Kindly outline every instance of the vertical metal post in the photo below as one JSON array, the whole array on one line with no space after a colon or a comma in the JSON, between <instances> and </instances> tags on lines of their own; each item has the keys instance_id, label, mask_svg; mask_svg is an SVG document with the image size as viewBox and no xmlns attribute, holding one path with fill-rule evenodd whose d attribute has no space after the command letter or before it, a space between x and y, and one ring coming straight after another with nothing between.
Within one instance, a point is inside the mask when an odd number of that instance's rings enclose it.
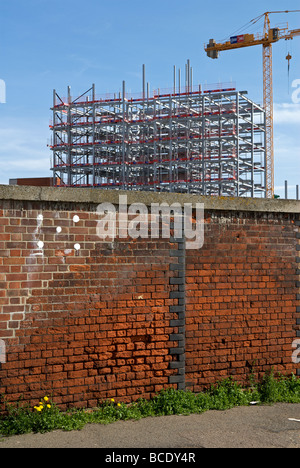
<instances>
[{"instance_id":1,"label":"vertical metal post","mask_svg":"<svg viewBox=\"0 0 300 468\"><path fill-rule=\"evenodd\" d=\"M56 91L54 88L53 93L53 122L52 145L54 146L56 143L55 132L55 128L56 120L55 115L56 97ZM53 176L53 186L57 185L56 184L56 178L55 174L56 174L55 170L56 160L55 162L56 158L55 156L56 152L54 149L52 157Z\"/></svg>"},{"instance_id":2,"label":"vertical metal post","mask_svg":"<svg viewBox=\"0 0 300 468\"><path fill-rule=\"evenodd\" d=\"M202 195L206 195L205 186L205 167L206 153L206 148L207 142L205 132L205 99L206 99L205 95L201 95L202 105L202 167L201 165L202 172L201 176L202 180Z\"/></svg>"},{"instance_id":3,"label":"vertical metal post","mask_svg":"<svg viewBox=\"0 0 300 468\"><path fill-rule=\"evenodd\" d=\"M254 118L253 107L253 103L251 103L251 196L253 199L254 195Z\"/></svg>"},{"instance_id":4,"label":"vertical metal post","mask_svg":"<svg viewBox=\"0 0 300 468\"><path fill-rule=\"evenodd\" d=\"M222 114L221 116L222 109L220 104L219 109L219 152L218 157L219 155L219 162L218 160L219 166L219 176L218 174L219 179L218 183L219 191L218 189L219 195L220 196L222 196L223 195L222 190L223 186L222 181L222 137Z\"/></svg>"},{"instance_id":5,"label":"vertical metal post","mask_svg":"<svg viewBox=\"0 0 300 468\"><path fill-rule=\"evenodd\" d=\"M289 181L285 180L285 199L289 198L288 197L288 182Z\"/></svg>"},{"instance_id":6,"label":"vertical metal post","mask_svg":"<svg viewBox=\"0 0 300 468\"><path fill-rule=\"evenodd\" d=\"M263 136L264 144L264 180L265 194L265 198L268 198L268 191L267 172L267 164L268 166L267 157L267 151L268 153L267 146L267 124L266 109L264 109L263 117L264 119L264 138Z\"/></svg>"},{"instance_id":7,"label":"vertical metal post","mask_svg":"<svg viewBox=\"0 0 300 468\"><path fill-rule=\"evenodd\" d=\"M122 139L122 188L125 189L125 154L126 150L125 143L126 130L125 125L126 112L125 103L125 81L123 81L122 86L122 134L123 138Z\"/></svg>"},{"instance_id":8,"label":"vertical metal post","mask_svg":"<svg viewBox=\"0 0 300 468\"><path fill-rule=\"evenodd\" d=\"M142 69L142 96L144 102L145 99L145 88L146 90L145 81L145 64L143 64Z\"/></svg>"},{"instance_id":9,"label":"vertical metal post","mask_svg":"<svg viewBox=\"0 0 300 468\"><path fill-rule=\"evenodd\" d=\"M169 135L170 139L169 144L169 173L170 187L170 191L173 192L174 191L174 187L173 180L174 179L173 174L174 170L173 172L172 152L172 98L170 94L169 99L169 118L170 116L169 123Z\"/></svg>"},{"instance_id":10,"label":"vertical metal post","mask_svg":"<svg viewBox=\"0 0 300 468\"><path fill-rule=\"evenodd\" d=\"M173 71L173 93L176 94L176 67L174 64Z\"/></svg>"},{"instance_id":11,"label":"vertical metal post","mask_svg":"<svg viewBox=\"0 0 300 468\"><path fill-rule=\"evenodd\" d=\"M72 165L71 154L72 137L71 130L71 89L69 85L68 87L68 100L67 119L67 124L68 144L68 153L67 162L68 166L67 171L67 182L68 186L72 186L72 170L71 163Z\"/></svg>"},{"instance_id":12,"label":"vertical metal post","mask_svg":"<svg viewBox=\"0 0 300 468\"><path fill-rule=\"evenodd\" d=\"M154 142L154 149L153 147L154 155L154 161L155 159L154 168L154 191L156 191L156 182L158 178L157 167L157 124L156 120L154 120L153 132ZM156 98L153 98L153 117L155 118L156 116L156 112L157 102ZM158 185L160 183L159 179L158 181Z\"/></svg>"},{"instance_id":13,"label":"vertical metal post","mask_svg":"<svg viewBox=\"0 0 300 468\"><path fill-rule=\"evenodd\" d=\"M296 200L299 200L299 185L296 185Z\"/></svg>"},{"instance_id":14,"label":"vertical metal post","mask_svg":"<svg viewBox=\"0 0 300 468\"><path fill-rule=\"evenodd\" d=\"M92 168L93 173L92 184L94 188L96 186L95 167L96 162L95 159L95 124L96 116L95 97L95 84L93 84L92 87L92 152L93 170Z\"/></svg>"}]
</instances>

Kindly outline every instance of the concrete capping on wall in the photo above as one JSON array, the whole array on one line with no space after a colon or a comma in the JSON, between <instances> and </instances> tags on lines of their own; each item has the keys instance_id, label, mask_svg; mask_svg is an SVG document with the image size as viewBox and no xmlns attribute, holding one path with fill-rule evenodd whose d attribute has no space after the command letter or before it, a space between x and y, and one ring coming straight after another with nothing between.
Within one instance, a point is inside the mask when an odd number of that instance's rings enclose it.
<instances>
[{"instance_id":1,"label":"concrete capping on wall","mask_svg":"<svg viewBox=\"0 0 300 468\"><path fill-rule=\"evenodd\" d=\"M272 199L248 198L201 196L189 194L154 192L108 190L84 188L60 188L0 185L0 199L5 200L27 201L32 202L38 201L43 202L50 202L86 204L86 203L98 205L99 203L106 202L114 204L118 204L120 195L126 195L128 205L138 201L148 206L152 203L159 203L166 202L170 204L175 202L183 204L191 202L195 208L196 203L204 203L205 209L209 210L228 211L261 212L270 213L274 212L289 213L300 213L300 201L294 200Z\"/></svg>"}]
</instances>

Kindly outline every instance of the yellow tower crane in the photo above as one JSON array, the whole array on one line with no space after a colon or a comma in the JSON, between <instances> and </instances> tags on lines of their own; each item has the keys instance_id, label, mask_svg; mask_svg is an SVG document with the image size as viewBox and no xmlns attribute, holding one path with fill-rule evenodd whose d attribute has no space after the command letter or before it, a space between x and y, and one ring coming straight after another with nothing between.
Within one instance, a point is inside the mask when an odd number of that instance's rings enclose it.
<instances>
[{"instance_id":1,"label":"yellow tower crane","mask_svg":"<svg viewBox=\"0 0 300 468\"><path fill-rule=\"evenodd\" d=\"M209 43L205 46L205 50L209 58L217 59L220 51L235 49L257 45L263 45L263 101L266 114L266 171L266 198L273 198L274 194L274 154L273 131L273 90L272 67L272 44L282 39L289 40L296 36L300 35L300 29L288 30L288 25L284 28L270 28L270 22L269 15L275 13L285 13L300 12L300 10L287 10L283 11L278 11L266 12L249 22L253 24L264 17L264 29L263 34L243 34L230 37L230 40L222 43L216 43L215 39L210 39ZM286 58L290 60L292 56L288 55Z\"/></svg>"}]
</instances>

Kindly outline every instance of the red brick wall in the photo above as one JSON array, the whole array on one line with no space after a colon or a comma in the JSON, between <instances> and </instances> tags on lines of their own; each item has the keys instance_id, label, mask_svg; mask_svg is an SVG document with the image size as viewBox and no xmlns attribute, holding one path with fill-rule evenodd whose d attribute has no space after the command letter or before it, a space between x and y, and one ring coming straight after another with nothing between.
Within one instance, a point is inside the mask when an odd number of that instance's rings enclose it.
<instances>
[{"instance_id":1,"label":"red brick wall","mask_svg":"<svg viewBox=\"0 0 300 468\"><path fill-rule=\"evenodd\" d=\"M273 367L284 372L297 372L297 365L292 363L292 343L299 333L297 313L297 250L299 231L299 214L205 211L205 244L201 250L184 250L184 244L176 239L117 239L113 242L100 242L96 234L96 204L63 202L1 200L0 205L0 338L6 346L6 362L0 363L0 394L13 403L20 399L33 405L44 395L50 395L63 408L70 406L92 406L102 399L115 397L128 402L140 397L148 397L164 387L186 388L197 391L209 384L230 375L244 382L251 371L263 372ZM80 250L74 250L74 243L80 243ZM74 214L81 219L77 222L72 221ZM38 247L39 240L45 244L43 248Z\"/></svg>"},{"instance_id":2,"label":"red brick wall","mask_svg":"<svg viewBox=\"0 0 300 468\"><path fill-rule=\"evenodd\" d=\"M293 341L296 337L299 329L297 318L297 275L296 250L298 226L294 216L277 213L217 213L206 211L205 240L202 250L186 252L186 382L189 389L198 391L209 383L214 383L218 379L231 376L241 381L247 381L251 373L258 375L272 368L285 373L298 371L291 358Z\"/></svg>"},{"instance_id":3,"label":"red brick wall","mask_svg":"<svg viewBox=\"0 0 300 468\"><path fill-rule=\"evenodd\" d=\"M61 405L91 406L96 404L98 399L116 397L124 401L148 396L171 384L169 377L177 374L177 370L170 369L169 363L173 358L168 350L176 345L170 338L170 333L177 333L178 327L170 327L170 320L177 318L177 314L170 312L170 307L178 304L178 299L169 299L170 292L177 289L177 285L170 285L170 278L175 277L177 272L170 270L170 264L176 264L177 259L170 256L170 242L163 240L116 240L112 243L100 242L96 234L97 215L93 212L77 211L28 210L25 203L22 210L0 209L0 284L1 290L0 337L6 342L7 362L3 364L0 373L0 392L13 401L21 397L32 404L44 394L53 394L55 401ZM80 221L75 224L72 219L75 214L80 216ZM36 247L39 240L44 242L43 250ZM74 242L81 244L79 252L74 249ZM62 228L61 234L56 232L57 226ZM36 220L42 213L43 221Z\"/></svg>"}]
</instances>

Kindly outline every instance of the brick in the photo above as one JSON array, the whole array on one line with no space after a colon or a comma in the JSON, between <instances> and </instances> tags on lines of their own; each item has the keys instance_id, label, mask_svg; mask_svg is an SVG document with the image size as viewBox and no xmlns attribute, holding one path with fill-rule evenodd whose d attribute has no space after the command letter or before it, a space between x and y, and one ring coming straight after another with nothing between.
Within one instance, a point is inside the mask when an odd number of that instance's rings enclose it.
<instances>
[{"instance_id":1,"label":"brick","mask_svg":"<svg viewBox=\"0 0 300 468\"><path fill-rule=\"evenodd\" d=\"M172 299L176 298L180 299L178 298L184 299L185 295L184 292L175 291L171 291L170 294L170 298Z\"/></svg>"},{"instance_id":2,"label":"brick","mask_svg":"<svg viewBox=\"0 0 300 468\"><path fill-rule=\"evenodd\" d=\"M175 313L180 313L184 311L184 309L183 305L178 305L174 306L170 306L170 312Z\"/></svg>"},{"instance_id":3,"label":"brick","mask_svg":"<svg viewBox=\"0 0 300 468\"><path fill-rule=\"evenodd\" d=\"M186 378L182 375L178 375L174 376L170 376L169 379L169 383L184 383L185 379Z\"/></svg>"},{"instance_id":4,"label":"brick","mask_svg":"<svg viewBox=\"0 0 300 468\"><path fill-rule=\"evenodd\" d=\"M1 234L0 232L0 241L9 241L10 239L10 234Z\"/></svg>"},{"instance_id":5,"label":"brick","mask_svg":"<svg viewBox=\"0 0 300 468\"><path fill-rule=\"evenodd\" d=\"M170 326L172 327L183 326L185 325L185 321L183 317L182 319L174 320L170 320Z\"/></svg>"},{"instance_id":6,"label":"brick","mask_svg":"<svg viewBox=\"0 0 300 468\"><path fill-rule=\"evenodd\" d=\"M170 264L170 270L173 271L183 271L185 269L185 265L181 263L177 263L179 264Z\"/></svg>"},{"instance_id":7,"label":"brick","mask_svg":"<svg viewBox=\"0 0 300 468\"><path fill-rule=\"evenodd\" d=\"M171 361L169 364L170 369L177 369L182 368L182 362L178 361Z\"/></svg>"},{"instance_id":8,"label":"brick","mask_svg":"<svg viewBox=\"0 0 300 468\"><path fill-rule=\"evenodd\" d=\"M185 354L185 348L183 347L178 347L174 348L170 348L170 354L173 355L181 355Z\"/></svg>"},{"instance_id":9,"label":"brick","mask_svg":"<svg viewBox=\"0 0 300 468\"><path fill-rule=\"evenodd\" d=\"M171 257L180 257L184 258L185 254L185 251L183 250L170 250L170 252L169 253Z\"/></svg>"},{"instance_id":10,"label":"brick","mask_svg":"<svg viewBox=\"0 0 300 468\"><path fill-rule=\"evenodd\" d=\"M21 258L19 257L17 258L3 258L3 265L24 265L25 263L25 258Z\"/></svg>"},{"instance_id":11,"label":"brick","mask_svg":"<svg viewBox=\"0 0 300 468\"><path fill-rule=\"evenodd\" d=\"M69 269L71 272L75 272L88 271L90 270L90 266L88 265L70 265Z\"/></svg>"},{"instance_id":12,"label":"brick","mask_svg":"<svg viewBox=\"0 0 300 468\"><path fill-rule=\"evenodd\" d=\"M182 334L180 333L172 333L174 334L170 334L170 341L175 341L182 340L183 338Z\"/></svg>"}]
</instances>

